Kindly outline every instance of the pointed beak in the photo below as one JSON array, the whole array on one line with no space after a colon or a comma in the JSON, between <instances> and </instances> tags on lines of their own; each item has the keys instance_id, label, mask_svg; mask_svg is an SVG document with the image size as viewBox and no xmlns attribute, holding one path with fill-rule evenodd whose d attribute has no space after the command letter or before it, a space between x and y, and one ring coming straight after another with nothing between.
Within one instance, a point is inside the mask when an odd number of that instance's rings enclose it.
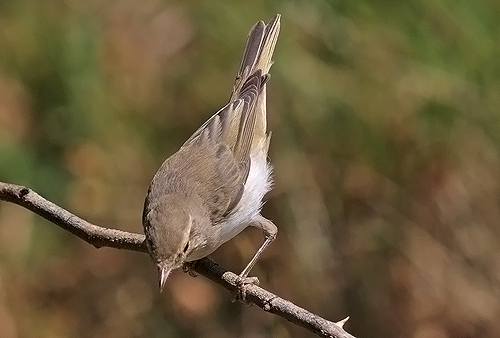
<instances>
[{"instance_id":1,"label":"pointed beak","mask_svg":"<svg viewBox=\"0 0 500 338\"><path fill-rule=\"evenodd\" d=\"M160 293L162 292L166 281L170 273L171 269L164 267L162 268L158 267L159 279L159 283Z\"/></svg>"}]
</instances>

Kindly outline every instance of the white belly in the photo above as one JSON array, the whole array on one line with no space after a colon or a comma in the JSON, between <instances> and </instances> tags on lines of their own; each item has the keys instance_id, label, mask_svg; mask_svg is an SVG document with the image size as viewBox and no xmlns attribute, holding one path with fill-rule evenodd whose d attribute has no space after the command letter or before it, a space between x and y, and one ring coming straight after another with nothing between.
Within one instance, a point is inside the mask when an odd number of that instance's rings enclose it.
<instances>
[{"instance_id":1,"label":"white belly","mask_svg":"<svg viewBox=\"0 0 500 338\"><path fill-rule=\"evenodd\" d=\"M235 210L226 221L221 224L221 244L229 240L234 237L247 227L260 213L263 203L263 197L271 188L272 183L271 172L271 168L267 161L267 154L260 153L255 156L251 156L251 165L248 178L244 190L242 197Z\"/></svg>"},{"instance_id":2,"label":"white belly","mask_svg":"<svg viewBox=\"0 0 500 338\"><path fill-rule=\"evenodd\" d=\"M244 188L244 191L240 201L233 212L230 214L226 220L218 225L220 238L216 243L209 241L213 245L207 244L190 253L187 260L192 261L205 257L213 252L222 244L236 236L254 221L260 213L263 203L263 196L271 189L272 183L271 173L272 169L269 163L267 163L267 153L263 151L251 154L251 164L248 178Z\"/></svg>"}]
</instances>

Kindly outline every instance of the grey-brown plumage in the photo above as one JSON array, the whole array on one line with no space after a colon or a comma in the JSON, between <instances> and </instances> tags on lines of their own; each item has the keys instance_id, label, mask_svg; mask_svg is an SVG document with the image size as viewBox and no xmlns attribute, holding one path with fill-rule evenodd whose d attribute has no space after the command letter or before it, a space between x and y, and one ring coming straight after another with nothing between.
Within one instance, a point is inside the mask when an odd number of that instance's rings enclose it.
<instances>
[{"instance_id":1,"label":"grey-brown plumage","mask_svg":"<svg viewBox=\"0 0 500 338\"><path fill-rule=\"evenodd\" d=\"M205 257L214 251L222 244L235 236L249 225L260 227L265 234L265 241L240 276L245 278L262 251L276 237L277 229L273 223L260 215L263 197L271 187L271 167L266 161L270 138L266 124L266 84L272 63L271 59L279 32L281 15L276 15L267 25L259 21L251 30L229 103L210 118L183 144L179 150L165 161L154 176L149 188L144 207L143 222L148 248L151 256L158 267L161 290L170 272L185 263Z\"/></svg>"}]
</instances>

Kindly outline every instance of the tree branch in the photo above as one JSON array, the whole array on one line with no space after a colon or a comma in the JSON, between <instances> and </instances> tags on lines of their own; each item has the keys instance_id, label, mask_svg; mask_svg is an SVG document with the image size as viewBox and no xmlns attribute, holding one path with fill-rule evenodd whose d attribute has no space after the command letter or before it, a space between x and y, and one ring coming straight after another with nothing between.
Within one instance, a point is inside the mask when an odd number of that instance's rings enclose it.
<instances>
[{"instance_id":1,"label":"tree branch","mask_svg":"<svg viewBox=\"0 0 500 338\"><path fill-rule=\"evenodd\" d=\"M32 190L22 186L0 182L0 200L11 202L26 208L75 235L98 248L103 247L109 247L143 252L147 252L144 235L131 233L123 231L101 227L90 223L82 219L42 197ZM301 326L322 337L335 338L355 338L342 328L347 318L336 323L329 321L298 306L256 285L249 285L246 289L246 298L264 310L282 317L293 323ZM203 258L194 265L195 271L222 286L234 294L238 289L239 276L225 269L209 258Z\"/></svg>"}]
</instances>

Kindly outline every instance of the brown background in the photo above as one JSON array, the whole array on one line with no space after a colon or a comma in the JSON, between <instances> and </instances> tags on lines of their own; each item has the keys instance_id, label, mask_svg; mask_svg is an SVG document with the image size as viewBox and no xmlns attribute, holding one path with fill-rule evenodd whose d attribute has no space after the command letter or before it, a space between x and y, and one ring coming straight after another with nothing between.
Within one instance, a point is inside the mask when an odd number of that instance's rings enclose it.
<instances>
[{"instance_id":1,"label":"brown background","mask_svg":"<svg viewBox=\"0 0 500 338\"><path fill-rule=\"evenodd\" d=\"M140 217L148 183L161 162L179 147L192 132L227 101L248 30L258 20L269 20L276 13L282 13L282 32L277 46L268 97L269 125L273 132L270 156L275 167L275 185L262 212L279 226L279 236L252 271L267 289L329 319L339 320L350 314L347 330L359 337L463 338L500 336L500 118L500 4L496 1L270 1L236 2L128 0L92 1L21 0L0 2L0 180L30 186L39 193L93 223L134 232L142 232ZM230 303L231 295L202 277L192 278L180 271L173 273L162 295L158 294L156 272L147 255L104 248L98 250L18 206L0 202L0 337L311 337L309 333L259 309ZM215 260L239 273L261 242L261 234L255 229L246 231L214 253Z\"/></svg>"}]
</instances>

